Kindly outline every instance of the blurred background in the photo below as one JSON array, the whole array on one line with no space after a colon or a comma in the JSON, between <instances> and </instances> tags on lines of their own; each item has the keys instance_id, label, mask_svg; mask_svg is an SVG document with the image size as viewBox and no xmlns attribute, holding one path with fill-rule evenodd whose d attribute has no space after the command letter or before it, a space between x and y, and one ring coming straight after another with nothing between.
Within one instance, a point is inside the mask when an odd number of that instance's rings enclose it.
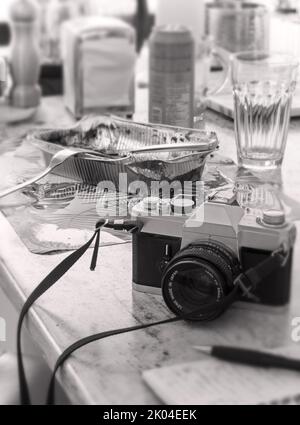
<instances>
[{"instance_id":1,"label":"blurred background","mask_svg":"<svg viewBox=\"0 0 300 425\"><path fill-rule=\"evenodd\" d=\"M300 59L300 0L59 0L0 0L0 87L2 92L0 102L0 152L5 152L1 165L1 182L10 186L36 174L44 164L41 153L36 154L36 148L23 144L23 137L34 127L54 128L74 125L74 118L78 119L90 113L109 113L134 118L138 121L147 121L185 127L195 126L201 128L206 106L232 118L233 102L230 84L208 104L207 99L213 87L219 85L224 76L230 53L245 50L269 49L293 54ZM182 122L182 110L178 97L178 82L167 74L172 66L168 48L153 42L153 27L157 24L184 24L192 31L197 53L194 79L194 49L190 49L190 58L185 47L177 46L175 61L178 66L177 73L186 83L181 88L184 107L188 106L186 121ZM212 114L207 129L220 129L227 157L235 158L232 123ZM2 316L7 318L8 349L15 350L15 325L17 316L15 312L7 311L9 303L0 292L0 311ZM292 149L287 159L291 173L296 169L290 185L296 191L299 172L297 157ZM160 118L154 100L155 96L171 113ZM168 93L172 92L176 101L165 102L162 80L168 87ZM294 101L293 116L300 116L300 96L298 91ZM211 45L223 52L223 57L213 58ZM41 382L38 378L36 393L43 399L40 389ZM8 384L15 368L14 364L7 376ZM16 216L15 221L24 223L32 234L32 228ZM256 198L265 196L265 192L257 190ZM1 63L7 65L7 77L2 70ZM11 152L21 144L17 155ZM174 113L174 106L178 105L178 114ZM294 133L294 141L298 142L298 134ZM249 201L248 192L244 190L245 198ZM148 40L152 32L152 43Z\"/></svg>"},{"instance_id":2,"label":"blurred background","mask_svg":"<svg viewBox=\"0 0 300 425\"><path fill-rule=\"evenodd\" d=\"M137 50L140 51L144 40L147 39L158 15L158 22L173 21L181 14L184 24L190 19L195 6L193 0L183 2L187 17L183 16L180 7L180 0L173 1L173 9L166 0L39 0L35 1L39 5L38 18L38 39L41 49L42 61L52 63L60 61L59 42L61 25L67 20L82 16L112 16L120 18L131 24L135 27L137 35ZM250 0L246 1L240 0L202 0L197 3L213 5L231 4L252 3L265 5L271 15L270 24L270 49L285 51L300 56L300 15L298 11L300 4L300 0ZM11 20L11 14L10 9L15 0L0 0L0 53L9 44L11 30L7 27ZM49 94L62 91L61 87L55 87L54 81L51 88L49 86ZM46 79L49 74L54 77L49 70L42 70L42 76ZM47 95L47 89L43 86L43 94ZM206 32L209 32L208 23L206 22ZM190 8L186 7L190 3Z\"/></svg>"}]
</instances>

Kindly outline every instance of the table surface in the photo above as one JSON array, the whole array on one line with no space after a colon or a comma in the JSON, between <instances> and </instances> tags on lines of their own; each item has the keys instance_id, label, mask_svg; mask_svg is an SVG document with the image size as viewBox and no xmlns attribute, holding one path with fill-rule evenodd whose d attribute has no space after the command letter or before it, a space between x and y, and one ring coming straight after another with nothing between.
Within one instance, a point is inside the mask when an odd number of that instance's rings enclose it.
<instances>
[{"instance_id":1,"label":"table surface","mask_svg":"<svg viewBox=\"0 0 300 425\"><path fill-rule=\"evenodd\" d=\"M58 374L59 379L73 403L143 404L160 403L142 380L141 374L145 369L201 359L201 355L193 350L192 345L231 344L270 347L291 344L291 317L300 316L300 264L298 260L300 252L300 238L296 244L293 274L293 294L290 308L277 312L250 310L234 307L218 320L207 324L176 323L107 339L90 345L80 350L73 355ZM91 253L87 253L61 281L38 301L29 315L26 324L32 336L41 348L48 363L52 368L60 352L75 341L90 334L140 323L145 323L171 316L160 297L133 292L131 285L131 244L102 248L98 268L94 273L89 271ZM29 252L5 218L0 213L0 285L19 311L24 301L47 273L64 258L66 254L40 256ZM62 98L45 98L33 121L8 127L4 130L7 137L22 134L34 126L41 125L46 127L68 125L73 121L70 115L64 110ZM289 195L299 199L300 191L300 139L300 120L292 121L284 166L282 171L285 191ZM206 126L217 131L221 145L221 153L235 158L235 150L232 121L210 112ZM140 93L138 110L142 110L146 94ZM0 144L0 149L4 149L5 141Z\"/></svg>"}]
</instances>

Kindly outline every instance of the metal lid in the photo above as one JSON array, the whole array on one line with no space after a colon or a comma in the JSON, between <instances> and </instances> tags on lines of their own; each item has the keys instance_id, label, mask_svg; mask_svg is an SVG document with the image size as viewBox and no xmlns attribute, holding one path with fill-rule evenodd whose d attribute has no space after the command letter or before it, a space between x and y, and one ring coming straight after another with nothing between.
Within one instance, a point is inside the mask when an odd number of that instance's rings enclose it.
<instances>
[{"instance_id":1,"label":"metal lid","mask_svg":"<svg viewBox=\"0 0 300 425\"><path fill-rule=\"evenodd\" d=\"M172 210L174 213L186 215L192 213L195 204L193 200L188 198L184 198L178 197L180 198L175 198L171 200L171 206Z\"/></svg>"},{"instance_id":2,"label":"metal lid","mask_svg":"<svg viewBox=\"0 0 300 425\"><path fill-rule=\"evenodd\" d=\"M275 226L280 226L284 224L285 222L285 214L283 211L274 209L269 209L271 210L265 210L263 213L263 219L262 219L265 224Z\"/></svg>"},{"instance_id":3,"label":"metal lid","mask_svg":"<svg viewBox=\"0 0 300 425\"><path fill-rule=\"evenodd\" d=\"M188 28L182 25L170 24L167 25L155 26L150 37L150 41L157 43L177 44L183 44L190 43L194 41L192 33Z\"/></svg>"},{"instance_id":4,"label":"metal lid","mask_svg":"<svg viewBox=\"0 0 300 425\"><path fill-rule=\"evenodd\" d=\"M189 207L193 207L195 203L194 202L192 199L186 198L176 198L172 200L171 203L174 207L185 207L183 208Z\"/></svg>"}]
</instances>

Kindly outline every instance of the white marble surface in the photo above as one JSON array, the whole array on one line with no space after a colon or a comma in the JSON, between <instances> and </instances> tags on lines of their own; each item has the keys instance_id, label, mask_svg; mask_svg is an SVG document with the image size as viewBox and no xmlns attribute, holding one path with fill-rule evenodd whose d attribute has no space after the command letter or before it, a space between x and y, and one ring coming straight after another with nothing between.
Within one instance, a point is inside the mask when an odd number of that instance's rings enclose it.
<instances>
[{"instance_id":1,"label":"white marble surface","mask_svg":"<svg viewBox=\"0 0 300 425\"><path fill-rule=\"evenodd\" d=\"M78 351L64 366L58 377L73 403L147 404L159 402L141 380L141 371L152 367L199 359L200 355L192 349L192 345L233 344L266 347L291 344L291 317L300 316L300 258L300 237L296 245L293 275L293 294L291 306L288 310L276 314L265 311L255 311L233 308L217 321L206 324L177 323L107 339L90 345ZM61 281L37 302L27 320L28 329L43 351L48 363L52 367L60 352L76 340L89 334L164 318L171 316L161 298L132 292L131 285L131 245L102 248L100 252L98 268L94 273L89 271L91 252L87 253ZM0 214L0 285L19 310L23 302L42 279L66 254L41 256L29 253L4 217ZM288 193L299 198L300 186L300 172L299 122L293 122L283 172ZM223 153L235 156L232 123L219 117L214 127L218 131ZM67 123L70 119L63 111L61 99L44 100L44 111L48 111L45 117L54 124L60 116ZM15 133L25 131L23 127L11 129ZM55 110L55 118L51 115Z\"/></svg>"}]
</instances>

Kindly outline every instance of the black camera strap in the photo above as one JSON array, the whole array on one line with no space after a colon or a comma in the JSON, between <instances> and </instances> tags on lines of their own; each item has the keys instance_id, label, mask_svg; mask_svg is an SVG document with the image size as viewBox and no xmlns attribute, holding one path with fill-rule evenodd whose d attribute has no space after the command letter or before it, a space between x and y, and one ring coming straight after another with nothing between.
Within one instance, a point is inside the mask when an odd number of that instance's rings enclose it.
<instances>
[{"instance_id":1,"label":"black camera strap","mask_svg":"<svg viewBox=\"0 0 300 425\"><path fill-rule=\"evenodd\" d=\"M260 283L266 278L275 270L284 265L287 260L289 253L284 253L283 249L278 249L280 250L275 251L263 261L255 266L240 274L234 282L234 285L239 287L243 295L255 301L259 301L253 294L253 292Z\"/></svg>"},{"instance_id":2,"label":"black camera strap","mask_svg":"<svg viewBox=\"0 0 300 425\"><path fill-rule=\"evenodd\" d=\"M85 244L77 250L73 252L49 273L46 277L36 288L27 299L21 311L18 322L17 331L17 355L20 390L20 398L23 405L31 404L30 399L29 391L26 379L22 355L21 342L21 332L24 319L33 303L39 298L59 280L84 254L90 247L96 238L96 242L92 258L91 266L91 270L95 270L100 239L100 233L101 229L105 224L105 219L97 223L95 231L91 239Z\"/></svg>"},{"instance_id":3,"label":"black camera strap","mask_svg":"<svg viewBox=\"0 0 300 425\"><path fill-rule=\"evenodd\" d=\"M146 329L156 326L173 323L181 321L188 320L190 316L199 313L209 313L212 309L216 310L216 303L211 303L194 312L179 316L155 322L124 328L98 333L84 338L77 341L66 349L59 357L55 365L50 381L47 398L47 405L53 405L55 398L55 389L56 373L70 355L79 349L93 342L101 340L109 337ZM237 300L237 296L239 289L237 285L231 293L218 303L218 307L221 310L226 310L233 302Z\"/></svg>"},{"instance_id":4,"label":"black camera strap","mask_svg":"<svg viewBox=\"0 0 300 425\"><path fill-rule=\"evenodd\" d=\"M79 340L67 348L59 357L55 365L50 381L47 398L47 404L54 404L55 383L56 373L70 355L80 348L95 341L109 337L140 330L156 326L187 320L194 314L206 314L216 310L224 311L234 302L239 298L240 292L249 294L262 280L279 266L282 265L283 259L282 253L276 252L255 267L242 274L237 278L233 289L223 300L202 306L197 311L179 316L155 322L119 329L103 332L89 336ZM17 354L21 404L30 406L31 402L24 366L22 355L21 340L21 332L24 319L31 306L67 272L85 253L91 246L95 240L95 244L91 264L91 270L95 270L96 266L99 247L101 230L107 223L104 219L97 223L94 234L88 242L77 250L73 252L54 268L36 288L28 298L21 311L19 318L17 332ZM129 230L134 227L131 225L125 230Z\"/></svg>"}]
</instances>

